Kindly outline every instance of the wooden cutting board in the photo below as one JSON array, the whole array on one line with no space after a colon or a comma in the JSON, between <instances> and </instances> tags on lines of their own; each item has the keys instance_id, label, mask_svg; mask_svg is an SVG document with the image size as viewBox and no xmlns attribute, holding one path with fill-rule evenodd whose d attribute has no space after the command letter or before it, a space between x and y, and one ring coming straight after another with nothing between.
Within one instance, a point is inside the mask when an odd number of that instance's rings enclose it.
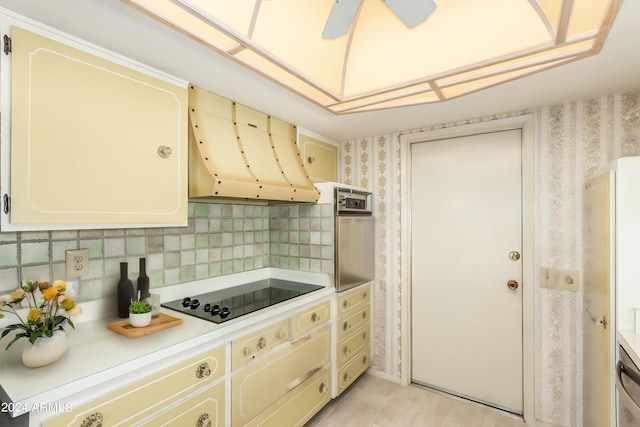
<instances>
[{"instance_id":1,"label":"wooden cutting board","mask_svg":"<svg viewBox=\"0 0 640 427\"><path fill-rule=\"evenodd\" d=\"M129 338L138 338L147 335L175 326L182 324L184 320L162 313L160 313L158 317L152 319L150 324L145 327L135 327L131 326L129 319L115 322L107 325L108 329L125 336Z\"/></svg>"}]
</instances>

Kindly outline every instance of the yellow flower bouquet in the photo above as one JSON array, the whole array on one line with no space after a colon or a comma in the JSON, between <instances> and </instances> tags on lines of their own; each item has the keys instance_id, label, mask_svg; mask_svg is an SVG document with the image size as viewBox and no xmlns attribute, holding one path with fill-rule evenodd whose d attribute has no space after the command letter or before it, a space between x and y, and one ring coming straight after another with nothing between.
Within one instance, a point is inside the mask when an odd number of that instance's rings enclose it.
<instances>
[{"instance_id":1,"label":"yellow flower bouquet","mask_svg":"<svg viewBox=\"0 0 640 427\"><path fill-rule=\"evenodd\" d=\"M21 338L28 338L29 342L33 345L39 337L52 337L55 331L59 329L66 323L75 329L74 325L69 316L81 313L80 307L75 304L74 300L65 294L67 290L67 283L58 279L51 285L47 282L27 281L23 282L23 286L14 291L10 296L0 297L0 318L5 317L1 312L13 313L20 322L5 327L0 336L0 340L13 331L17 331L14 337L8 344L5 349L9 348L12 344ZM19 310L22 306L23 301L27 301L28 307L26 319L21 316Z\"/></svg>"}]
</instances>

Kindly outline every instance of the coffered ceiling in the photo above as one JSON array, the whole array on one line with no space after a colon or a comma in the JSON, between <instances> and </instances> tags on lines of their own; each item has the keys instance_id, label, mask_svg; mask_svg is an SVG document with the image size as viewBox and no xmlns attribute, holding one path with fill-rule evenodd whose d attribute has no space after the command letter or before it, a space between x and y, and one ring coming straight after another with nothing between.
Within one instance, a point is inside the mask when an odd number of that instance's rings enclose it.
<instances>
[{"instance_id":1,"label":"coffered ceiling","mask_svg":"<svg viewBox=\"0 0 640 427\"><path fill-rule=\"evenodd\" d=\"M338 114L299 92L292 91L263 74L259 74L205 45L193 37L164 24L132 6L129 1L73 0L0 0L0 6L177 76L215 93L336 140L342 140L403 130L569 101L640 90L640 28L636 21L640 13L640 1L624 0L600 54L546 70L462 96L431 103L344 114ZM272 30L286 37L296 37L296 32L288 30L291 26L285 22ZM310 64L319 63L320 57L311 49L301 53ZM405 53L402 60L410 64L411 60ZM370 73L384 72L384 67Z\"/></svg>"}]
</instances>

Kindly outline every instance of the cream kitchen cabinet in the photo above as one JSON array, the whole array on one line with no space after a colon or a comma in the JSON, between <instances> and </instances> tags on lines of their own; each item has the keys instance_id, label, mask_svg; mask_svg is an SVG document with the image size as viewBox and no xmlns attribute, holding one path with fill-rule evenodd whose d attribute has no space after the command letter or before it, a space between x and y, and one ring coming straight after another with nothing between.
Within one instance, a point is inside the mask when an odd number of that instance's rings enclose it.
<instances>
[{"instance_id":1,"label":"cream kitchen cabinet","mask_svg":"<svg viewBox=\"0 0 640 427\"><path fill-rule=\"evenodd\" d=\"M339 395L361 375L370 365L370 302L371 298L370 285L366 284L344 292L337 295L337 301L336 338L337 342L336 349L336 377L333 383L335 387L334 396Z\"/></svg>"},{"instance_id":2,"label":"cream kitchen cabinet","mask_svg":"<svg viewBox=\"0 0 640 427\"><path fill-rule=\"evenodd\" d=\"M24 21L20 17L2 15L0 27L3 35L11 39L11 50L0 58L0 93L2 141L0 187L2 198L1 230L5 231L18 230L144 226L186 225L188 204L187 184L188 146L188 106L187 83L41 25Z\"/></svg>"},{"instance_id":3,"label":"cream kitchen cabinet","mask_svg":"<svg viewBox=\"0 0 640 427\"><path fill-rule=\"evenodd\" d=\"M338 144L312 132L298 128L298 142L304 166L313 182L338 182L338 167L339 159Z\"/></svg>"},{"instance_id":4,"label":"cream kitchen cabinet","mask_svg":"<svg viewBox=\"0 0 640 427\"><path fill-rule=\"evenodd\" d=\"M287 330L289 340L233 372L231 382L231 423L233 427L244 426L265 426L302 425L331 400L331 348L332 334L330 318L330 300L321 303L300 310L290 317L291 329L299 332L294 333ZM282 332L278 323L274 323L275 328L269 326L260 330L267 333L274 330ZM252 333L236 342L250 342L255 340L257 335Z\"/></svg>"},{"instance_id":5,"label":"cream kitchen cabinet","mask_svg":"<svg viewBox=\"0 0 640 427\"><path fill-rule=\"evenodd\" d=\"M212 425L223 426L225 417L224 412L225 403L224 394L225 356L225 345L217 348L170 367L96 399L88 403L44 421L42 427L97 427L102 425L111 427L136 425L153 415L155 420L174 420L172 425L195 425L201 414L206 414ZM174 418L184 410L185 418ZM198 411L202 411L192 423L191 419ZM196 396L183 400L195 392L199 392ZM150 421L145 425L160 425ZM218 384L201 391L205 387L210 386L217 382ZM173 408L176 403L180 405Z\"/></svg>"}]
</instances>

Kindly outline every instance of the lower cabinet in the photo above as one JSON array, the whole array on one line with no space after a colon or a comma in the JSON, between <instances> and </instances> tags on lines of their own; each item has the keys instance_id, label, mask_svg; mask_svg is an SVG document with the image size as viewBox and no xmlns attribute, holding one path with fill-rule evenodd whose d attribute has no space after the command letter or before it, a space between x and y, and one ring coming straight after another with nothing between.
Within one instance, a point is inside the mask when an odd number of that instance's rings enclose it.
<instances>
[{"instance_id":1,"label":"lower cabinet","mask_svg":"<svg viewBox=\"0 0 640 427\"><path fill-rule=\"evenodd\" d=\"M93 400L70 411L51 418L43 422L43 427L69 427L73 426L92 427L107 426L111 427L136 425L150 416L160 413L204 387L217 381L221 381L225 373L225 347L222 346L178 364L169 367L158 373L134 382L127 386ZM224 407L224 392L215 403Z\"/></svg>"},{"instance_id":2,"label":"lower cabinet","mask_svg":"<svg viewBox=\"0 0 640 427\"><path fill-rule=\"evenodd\" d=\"M302 426L308 421L331 400L330 385L330 380L331 374L330 369L327 367L320 371L307 381L301 383L298 387L275 404L268 408L259 415L246 424L246 426L255 427L283 427L288 426L293 427Z\"/></svg>"},{"instance_id":3,"label":"lower cabinet","mask_svg":"<svg viewBox=\"0 0 640 427\"><path fill-rule=\"evenodd\" d=\"M163 426L176 427L190 426L201 427L225 427L225 383L223 381L201 392L166 411L140 424L140 426L153 427Z\"/></svg>"},{"instance_id":4,"label":"lower cabinet","mask_svg":"<svg viewBox=\"0 0 640 427\"><path fill-rule=\"evenodd\" d=\"M280 427L302 425L331 400L331 366L332 328L330 312L331 301L327 301L302 309L290 317L290 340L238 369L234 369L231 380L231 423L232 427L249 426L275 426ZM271 330L268 326L262 330L257 331L259 336L264 330ZM256 336L256 332L247 334L248 338ZM233 342L244 342L244 338L239 338Z\"/></svg>"},{"instance_id":5,"label":"lower cabinet","mask_svg":"<svg viewBox=\"0 0 640 427\"><path fill-rule=\"evenodd\" d=\"M334 395L338 396L356 380L359 376L363 374L370 365L370 329L370 285L366 284L337 295L337 308L338 316L335 323L336 327L336 375L334 383L335 388Z\"/></svg>"}]
</instances>

